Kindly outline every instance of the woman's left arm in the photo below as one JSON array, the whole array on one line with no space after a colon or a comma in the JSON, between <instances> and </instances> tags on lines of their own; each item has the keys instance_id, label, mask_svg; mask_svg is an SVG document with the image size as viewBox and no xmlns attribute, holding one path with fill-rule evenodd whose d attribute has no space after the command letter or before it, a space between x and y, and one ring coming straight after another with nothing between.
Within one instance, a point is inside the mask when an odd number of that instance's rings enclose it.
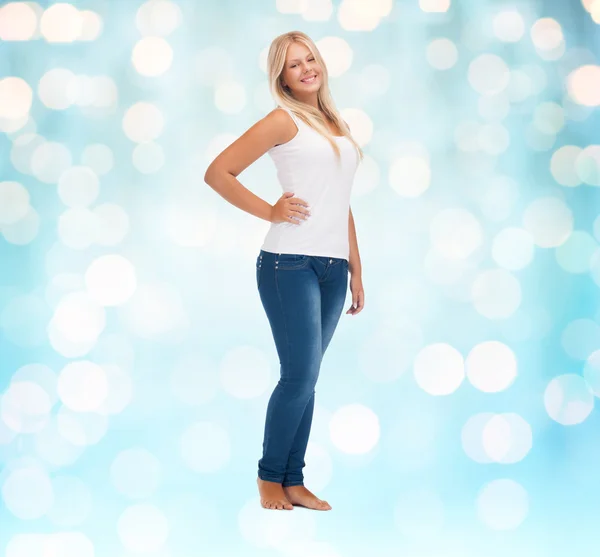
<instances>
[{"instance_id":1,"label":"woman's left arm","mask_svg":"<svg viewBox=\"0 0 600 557\"><path fill-rule=\"evenodd\" d=\"M349 220L348 224L349 230L349 243L350 247L349 262L349 270L351 274L350 287L352 294L352 306L347 310L346 314L356 315L364 308L364 292L362 282L362 268L358 246L356 231L352 212L350 207L349 214Z\"/></svg>"}]
</instances>

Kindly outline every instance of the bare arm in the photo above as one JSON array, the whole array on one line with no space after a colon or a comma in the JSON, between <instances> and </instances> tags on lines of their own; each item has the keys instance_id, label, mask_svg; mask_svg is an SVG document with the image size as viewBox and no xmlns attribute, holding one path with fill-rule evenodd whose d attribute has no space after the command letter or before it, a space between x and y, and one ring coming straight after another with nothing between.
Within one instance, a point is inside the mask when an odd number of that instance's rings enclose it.
<instances>
[{"instance_id":1,"label":"bare arm","mask_svg":"<svg viewBox=\"0 0 600 557\"><path fill-rule=\"evenodd\" d=\"M349 269L352 274L360 277L362 272L362 268L358 246L356 231L351 208L350 207L349 214L349 224L348 222L350 251L349 258Z\"/></svg>"},{"instance_id":2,"label":"bare arm","mask_svg":"<svg viewBox=\"0 0 600 557\"><path fill-rule=\"evenodd\" d=\"M270 222L272 205L257 196L241 184L236 178L239 174L276 144L284 143L292 139L296 132L296 126L283 110L275 109L250 128L239 138L218 155L208 167L203 180L226 200L235 206L253 215Z\"/></svg>"}]
</instances>

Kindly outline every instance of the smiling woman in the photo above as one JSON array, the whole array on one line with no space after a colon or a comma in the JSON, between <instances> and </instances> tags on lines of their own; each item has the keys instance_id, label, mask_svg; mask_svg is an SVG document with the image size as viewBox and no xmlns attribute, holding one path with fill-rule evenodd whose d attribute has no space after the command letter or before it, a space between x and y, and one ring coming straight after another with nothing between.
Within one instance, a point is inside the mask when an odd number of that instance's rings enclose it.
<instances>
[{"instance_id":1,"label":"smiling woman","mask_svg":"<svg viewBox=\"0 0 600 557\"><path fill-rule=\"evenodd\" d=\"M356 171L363 154L336 108L329 91L327 67L314 42L302 32L290 32L276 38L271 45L267 61L270 89L278 106L219 155L208 168L204 180L230 203L272 223L256 260L256 285L270 325L280 362L281 377L269 400L265 424L262 458L258 462L258 486L263 508L293 510L293 504L317 510L328 510L332 507L304 487L303 471L315 400L315 388L323 357L339 321L347 295L349 271L353 304L346 313L356 316L365 304L355 227L350 207L350 196ZM235 177L264 153L268 153L274 162L283 194L272 207L242 186Z\"/></svg>"}]
</instances>

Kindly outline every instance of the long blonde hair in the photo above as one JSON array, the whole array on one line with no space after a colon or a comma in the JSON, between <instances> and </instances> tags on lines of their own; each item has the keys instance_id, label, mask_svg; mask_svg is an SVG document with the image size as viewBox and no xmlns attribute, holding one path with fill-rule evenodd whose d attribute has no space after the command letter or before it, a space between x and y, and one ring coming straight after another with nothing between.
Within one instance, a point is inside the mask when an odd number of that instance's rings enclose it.
<instances>
[{"instance_id":1,"label":"long blonde hair","mask_svg":"<svg viewBox=\"0 0 600 557\"><path fill-rule=\"evenodd\" d=\"M325 122L324 114L334 122L339 130L351 141L357 150L361 162L363 158L363 151L352 136L348 127L336 108L329 89L327 67L317 47L310 37L301 31L291 31L275 37L270 46L267 61L267 69L270 91L277 105L289 108L293 112L304 122L328 140L334 150L339 162L341 153L338 145ZM283 87L281 78L285 64L288 47L293 42L301 43L307 47L319 64L321 71L321 86L317 94L319 110L305 103L298 101L289 90Z\"/></svg>"}]
</instances>

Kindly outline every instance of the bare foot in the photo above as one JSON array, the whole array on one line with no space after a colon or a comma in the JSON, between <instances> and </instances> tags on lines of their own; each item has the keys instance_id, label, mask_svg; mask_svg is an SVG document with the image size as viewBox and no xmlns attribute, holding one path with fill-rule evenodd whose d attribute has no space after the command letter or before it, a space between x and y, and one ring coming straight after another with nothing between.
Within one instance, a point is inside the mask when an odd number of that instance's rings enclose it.
<instances>
[{"instance_id":1,"label":"bare foot","mask_svg":"<svg viewBox=\"0 0 600 557\"><path fill-rule=\"evenodd\" d=\"M263 508L280 510L284 509L289 510L293 510L293 505L287 499L283 491L281 483L278 483L267 481L257 478L258 487L261 499L261 504Z\"/></svg>"},{"instance_id":2,"label":"bare foot","mask_svg":"<svg viewBox=\"0 0 600 557\"><path fill-rule=\"evenodd\" d=\"M292 505L298 505L317 510L331 510L332 507L327 503L329 502L320 499L316 496L304 486L292 486L288 487L282 487L285 495Z\"/></svg>"}]
</instances>

